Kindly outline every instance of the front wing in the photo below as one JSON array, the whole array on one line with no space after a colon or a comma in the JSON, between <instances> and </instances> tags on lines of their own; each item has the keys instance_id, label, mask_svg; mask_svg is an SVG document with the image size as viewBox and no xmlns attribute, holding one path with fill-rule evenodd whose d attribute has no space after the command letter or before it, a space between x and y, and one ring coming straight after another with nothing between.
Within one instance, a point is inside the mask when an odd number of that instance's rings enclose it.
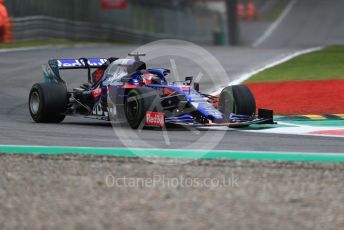
<instances>
[{"instance_id":1,"label":"front wing","mask_svg":"<svg viewBox=\"0 0 344 230\"><path fill-rule=\"evenodd\" d=\"M199 123L194 121L190 115L185 115L181 117L178 119L165 118L165 124L169 124L185 126L202 127L223 127L225 126L231 128L241 128L249 126L255 124L276 124L273 119L273 111L271 110L263 109L259 109L258 111L258 115L254 117L251 117L239 115L234 115L232 120L230 122L212 123L213 122L205 123ZM145 125L152 126L156 126L154 125L145 123L147 124ZM160 123L159 128L163 125ZM233 119L236 118L235 120Z\"/></svg>"}]
</instances>

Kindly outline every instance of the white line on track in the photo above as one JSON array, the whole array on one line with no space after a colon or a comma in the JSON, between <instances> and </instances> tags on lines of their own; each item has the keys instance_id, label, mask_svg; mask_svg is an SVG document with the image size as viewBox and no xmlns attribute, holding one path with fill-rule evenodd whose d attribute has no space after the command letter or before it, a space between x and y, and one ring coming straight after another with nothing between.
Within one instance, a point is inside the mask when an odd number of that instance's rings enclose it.
<instances>
[{"instance_id":1,"label":"white line on track","mask_svg":"<svg viewBox=\"0 0 344 230\"><path fill-rule=\"evenodd\" d=\"M232 82L231 83L230 85L240 84L241 83L248 79L252 76L261 72L265 70L273 67L288 61L298 56L310 53L321 50L325 47L314 47L316 48L311 48L299 51L297 51L279 60L273 62L257 69L244 74L240 77Z\"/></svg>"},{"instance_id":2,"label":"white line on track","mask_svg":"<svg viewBox=\"0 0 344 230\"><path fill-rule=\"evenodd\" d=\"M315 48L311 48L303 50L297 51L280 59L260 67L247 72L241 75L235 80L229 83L229 87L231 85L235 85L240 84L245 81L247 80L254 75L259 73L265 70L273 67L288 61L298 56L314 52L322 50L325 47L313 47ZM218 95L221 93L222 89L220 89L218 90L211 94L213 95Z\"/></svg>"},{"instance_id":3,"label":"white line on track","mask_svg":"<svg viewBox=\"0 0 344 230\"><path fill-rule=\"evenodd\" d=\"M306 136L325 137L329 137L344 138L344 136L338 135L333 135L319 134L305 133L305 131L315 132L324 130L328 130L330 128L326 129L317 130L315 129L306 129L299 127L297 130L292 128L278 128L268 129L272 131L262 130L242 130L241 132L261 133L270 134L276 134L289 135ZM339 130L337 129L333 129L332 127L332 130ZM295 131L300 130L297 132Z\"/></svg>"},{"instance_id":4,"label":"white line on track","mask_svg":"<svg viewBox=\"0 0 344 230\"><path fill-rule=\"evenodd\" d=\"M315 132L327 130L344 130L344 127L329 127L323 126L325 127L316 126L298 125L290 123L280 122L277 123L281 125L287 125L291 127L278 127L265 129L251 130L245 130L233 129L226 127L209 127L199 128L204 130L225 131L236 131L245 132L256 133L275 134L292 135L311 136L332 137L344 138L344 136L340 135L336 135L316 134L312 134L312 132Z\"/></svg>"},{"instance_id":5,"label":"white line on track","mask_svg":"<svg viewBox=\"0 0 344 230\"><path fill-rule=\"evenodd\" d=\"M262 34L262 36L257 39L252 45L254 47L256 47L263 43L267 38L271 36L271 35L275 30L282 22L290 12L293 8L297 1L298 0L292 0L287 6L276 21Z\"/></svg>"},{"instance_id":6,"label":"white line on track","mask_svg":"<svg viewBox=\"0 0 344 230\"><path fill-rule=\"evenodd\" d=\"M278 127L269 129L251 130L243 130L246 132L262 133L275 134L284 134L295 135L316 136L333 137L337 137L344 138L344 136L338 135L334 135L316 134L312 134L312 132L315 132L329 130L343 130L344 128L344 127L340 127L322 126L314 126L298 124L291 123L285 122L277 122L279 123L277 124L291 126L289 127Z\"/></svg>"}]
</instances>

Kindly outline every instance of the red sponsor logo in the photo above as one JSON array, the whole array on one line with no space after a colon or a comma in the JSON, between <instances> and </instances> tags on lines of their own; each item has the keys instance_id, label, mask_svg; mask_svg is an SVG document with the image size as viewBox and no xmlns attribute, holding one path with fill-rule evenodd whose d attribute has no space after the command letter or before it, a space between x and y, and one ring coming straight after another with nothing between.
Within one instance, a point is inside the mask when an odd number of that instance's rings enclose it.
<instances>
[{"instance_id":1,"label":"red sponsor logo","mask_svg":"<svg viewBox=\"0 0 344 230\"><path fill-rule=\"evenodd\" d=\"M163 94L166 95L172 94L173 92L174 91L168 88L164 88L163 90Z\"/></svg>"},{"instance_id":2,"label":"red sponsor logo","mask_svg":"<svg viewBox=\"0 0 344 230\"><path fill-rule=\"evenodd\" d=\"M145 124L149 126L159 127L163 127L164 125L164 113L158 112L146 112L146 119Z\"/></svg>"},{"instance_id":3,"label":"red sponsor logo","mask_svg":"<svg viewBox=\"0 0 344 230\"><path fill-rule=\"evenodd\" d=\"M92 91L92 96L95 98L100 96L101 94L101 88L100 87L96 88L96 89Z\"/></svg>"},{"instance_id":4,"label":"red sponsor logo","mask_svg":"<svg viewBox=\"0 0 344 230\"><path fill-rule=\"evenodd\" d=\"M190 86L180 86L180 89L184 91L189 90L190 90Z\"/></svg>"}]
</instances>

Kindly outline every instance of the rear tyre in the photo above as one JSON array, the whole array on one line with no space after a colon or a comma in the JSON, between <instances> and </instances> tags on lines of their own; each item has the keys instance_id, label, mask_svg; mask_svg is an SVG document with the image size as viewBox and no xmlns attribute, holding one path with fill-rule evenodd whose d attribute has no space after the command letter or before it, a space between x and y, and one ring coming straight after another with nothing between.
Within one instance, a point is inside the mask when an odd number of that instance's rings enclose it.
<instances>
[{"instance_id":1,"label":"rear tyre","mask_svg":"<svg viewBox=\"0 0 344 230\"><path fill-rule=\"evenodd\" d=\"M129 91L127 99L124 105L125 115L127 119L128 123L131 128L136 129L140 127L144 127L144 124L147 111L157 111L161 105L160 104L160 97L157 92L157 91L151 88L142 87L142 88L133 89Z\"/></svg>"},{"instance_id":2,"label":"rear tyre","mask_svg":"<svg viewBox=\"0 0 344 230\"><path fill-rule=\"evenodd\" d=\"M32 86L29 97L29 108L32 119L36 122L41 123L58 123L62 122L65 118L66 107L68 102L67 91L64 85L52 83L37 83Z\"/></svg>"},{"instance_id":3,"label":"rear tyre","mask_svg":"<svg viewBox=\"0 0 344 230\"><path fill-rule=\"evenodd\" d=\"M243 115L252 116L255 114L256 110L256 104L255 99L251 91L247 86L243 85L236 85L232 86L229 86L223 89L220 95L219 104L219 111L223 113L225 116L227 121L228 120L231 113L234 113L239 115Z\"/></svg>"}]
</instances>

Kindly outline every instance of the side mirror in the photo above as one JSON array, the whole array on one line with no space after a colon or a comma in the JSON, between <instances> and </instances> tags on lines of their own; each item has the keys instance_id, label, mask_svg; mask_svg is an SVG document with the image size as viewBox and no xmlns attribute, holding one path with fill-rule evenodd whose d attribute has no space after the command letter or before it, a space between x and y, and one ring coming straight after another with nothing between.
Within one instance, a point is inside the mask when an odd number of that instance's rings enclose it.
<instances>
[{"instance_id":1,"label":"side mirror","mask_svg":"<svg viewBox=\"0 0 344 230\"><path fill-rule=\"evenodd\" d=\"M193 77L191 76L187 77L185 77L185 82L187 85L191 85L192 81L193 81Z\"/></svg>"},{"instance_id":2,"label":"side mirror","mask_svg":"<svg viewBox=\"0 0 344 230\"><path fill-rule=\"evenodd\" d=\"M198 93L200 91L199 86L200 88L200 84L198 82L194 82L194 88Z\"/></svg>"}]
</instances>

